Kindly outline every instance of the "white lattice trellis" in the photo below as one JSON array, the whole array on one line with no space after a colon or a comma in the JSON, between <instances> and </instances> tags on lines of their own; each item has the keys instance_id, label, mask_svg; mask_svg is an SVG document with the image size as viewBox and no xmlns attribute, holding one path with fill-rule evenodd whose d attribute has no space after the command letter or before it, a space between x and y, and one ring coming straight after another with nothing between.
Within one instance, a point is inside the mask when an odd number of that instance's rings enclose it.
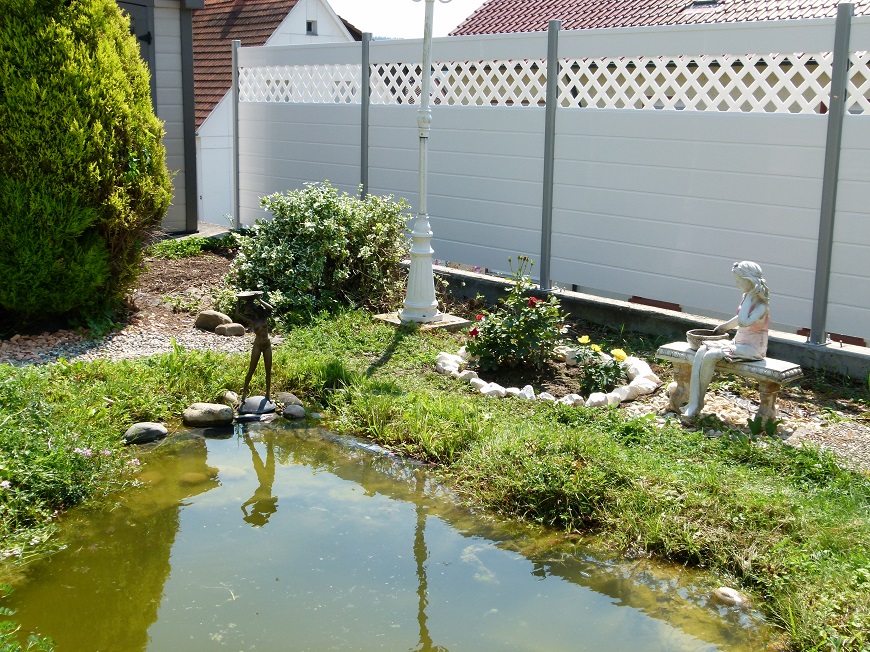
<instances>
[{"instance_id":1,"label":"white lattice trellis","mask_svg":"<svg viewBox=\"0 0 870 652\"><path fill-rule=\"evenodd\" d=\"M421 93L421 68L420 64L402 63L385 63L370 66L370 96L372 104L417 104Z\"/></svg>"},{"instance_id":2,"label":"white lattice trellis","mask_svg":"<svg viewBox=\"0 0 870 652\"><path fill-rule=\"evenodd\" d=\"M870 51L855 52L850 55L851 68L850 69L848 90L846 96L846 111L855 114L870 114Z\"/></svg>"},{"instance_id":3,"label":"white lattice trellis","mask_svg":"<svg viewBox=\"0 0 870 652\"><path fill-rule=\"evenodd\" d=\"M327 65L276 66L241 68L239 74L239 98L241 102L312 103L359 103L361 96L361 66L352 64Z\"/></svg>"},{"instance_id":4,"label":"white lattice trellis","mask_svg":"<svg viewBox=\"0 0 870 652\"><path fill-rule=\"evenodd\" d=\"M560 80L560 105L568 107L615 108L715 111L798 113L818 113L828 98L832 60L829 54L768 54L764 55L732 55L689 57L635 57L631 58L567 60L562 62Z\"/></svg>"},{"instance_id":5,"label":"white lattice trellis","mask_svg":"<svg viewBox=\"0 0 870 652\"><path fill-rule=\"evenodd\" d=\"M823 113L829 101L832 62L830 53L767 54L567 59L560 60L559 101L561 107L788 113ZM546 94L546 60L523 60L463 61L439 62L433 66L433 104L468 106L544 106ZM312 103L359 103L361 66L350 64L334 65L274 66L240 69L240 100L244 102ZM418 104L421 90L421 67L413 63L381 63L370 66L372 104ZM853 114L870 114L870 54L866 52L852 53L846 109Z\"/></svg>"}]
</instances>

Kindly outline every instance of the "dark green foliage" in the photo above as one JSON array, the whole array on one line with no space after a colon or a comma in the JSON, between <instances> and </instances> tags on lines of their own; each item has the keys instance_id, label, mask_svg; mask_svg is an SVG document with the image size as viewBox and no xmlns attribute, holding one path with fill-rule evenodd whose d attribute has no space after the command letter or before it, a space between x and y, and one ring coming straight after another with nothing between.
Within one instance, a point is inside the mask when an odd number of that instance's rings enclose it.
<instances>
[{"instance_id":1,"label":"dark green foliage","mask_svg":"<svg viewBox=\"0 0 870 652\"><path fill-rule=\"evenodd\" d=\"M0 245L3 249L0 259L0 305L21 322L39 316L71 314L87 317L123 296L140 269L142 240L160 223L172 194L162 141L163 130L151 107L149 76L127 22L113 0L7 0L0 16Z\"/></svg>"},{"instance_id":2,"label":"dark green foliage","mask_svg":"<svg viewBox=\"0 0 870 652\"><path fill-rule=\"evenodd\" d=\"M342 193L328 183L307 184L304 189L262 197L260 204L275 216L270 220L258 220L250 237L241 239L239 252L233 263L233 284L239 290L261 290L267 292L268 300L285 319L299 319L348 304L378 310L393 309L401 297L403 270L400 264L406 254L404 201L393 202L391 197L368 196L361 200Z\"/></svg>"}]
</instances>

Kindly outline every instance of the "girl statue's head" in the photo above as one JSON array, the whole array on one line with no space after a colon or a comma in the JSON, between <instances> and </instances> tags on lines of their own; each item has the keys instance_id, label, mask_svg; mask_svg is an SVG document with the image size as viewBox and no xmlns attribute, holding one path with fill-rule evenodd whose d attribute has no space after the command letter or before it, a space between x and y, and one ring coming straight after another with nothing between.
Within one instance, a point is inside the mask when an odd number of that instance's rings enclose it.
<instances>
[{"instance_id":1,"label":"girl statue's head","mask_svg":"<svg viewBox=\"0 0 870 652\"><path fill-rule=\"evenodd\" d=\"M744 279L752 284L752 290L758 297L766 303L769 303L769 291L760 266L756 263L751 261L740 261L733 264L732 271L736 278L740 279Z\"/></svg>"}]
</instances>

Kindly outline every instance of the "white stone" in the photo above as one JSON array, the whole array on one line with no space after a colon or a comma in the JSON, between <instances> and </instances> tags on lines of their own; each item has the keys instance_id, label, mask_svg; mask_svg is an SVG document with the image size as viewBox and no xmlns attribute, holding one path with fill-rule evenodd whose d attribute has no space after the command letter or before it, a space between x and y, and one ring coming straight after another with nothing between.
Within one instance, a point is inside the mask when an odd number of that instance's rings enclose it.
<instances>
[{"instance_id":1,"label":"white stone","mask_svg":"<svg viewBox=\"0 0 870 652\"><path fill-rule=\"evenodd\" d=\"M575 393L571 393L564 397L564 399L569 399L572 406L576 406L581 407L585 405L585 401L581 395Z\"/></svg>"},{"instance_id":2,"label":"white stone","mask_svg":"<svg viewBox=\"0 0 870 652\"><path fill-rule=\"evenodd\" d=\"M547 392L541 392L541 393L537 395L537 400L556 401L556 397L553 395Z\"/></svg>"},{"instance_id":3,"label":"white stone","mask_svg":"<svg viewBox=\"0 0 870 652\"><path fill-rule=\"evenodd\" d=\"M453 369L449 374L452 378L457 379L459 378L461 371L460 373L458 369Z\"/></svg>"},{"instance_id":4,"label":"white stone","mask_svg":"<svg viewBox=\"0 0 870 652\"><path fill-rule=\"evenodd\" d=\"M459 380L468 381L478 378L478 374L471 370L466 370L459 373L457 377Z\"/></svg>"},{"instance_id":5,"label":"white stone","mask_svg":"<svg viewBox=\"0 0 870 652\"><path fill-rule=\"evenodd\" d=\"M634 356L626 358L624 362L624 368L628 377L629 381L633 380L638 377L644 377L653 373L651 368L647 362Z\"/></svg>"},{"instance_id":6,"label":"white stone","mask_svg":"<svg viewBox=\"0 0 870 652\"><path fill-rule=\"evenodd\" d=\"M480 391L484 396L498 398L503 398L506 396L506 392L505 388L496 383L489 383L480 389Z\"/></svg>"},{"instance_id":7,"label":"white stone","mask_svg":"<svg viewBox=\"0 0 870 652\"><path fill-rule=\"evenodd\" d=\"M522 388L518 397L527 400L535 400L535 395L533 387L531 385L527 385Z\"/></svg>"},{"instance_id":8,"label":"white stone","mask_svg":"<svg viewBox=\"0 0 870 652\"><path fill-rule=\"evenodd\" d=\"M488 383L478 377L474 377L469 380L469 384L474 388L478 390L487 385Z\"/></svg>"},{"instance_id":9,"label":"white stone","mask_svg":"<svg viewBox=\"0 0 870 652\"><path fill-rule=\"evenodd\" d=\"M573 402L569 395L563 396L565 397L560 398L555 401L556 403L565 405L569 406L573 406Z\"/></svg>"},{"instance_id":10,"label":"white stone","mask_svg":"<svg viewBox=\"0 0 870 652\"><path fill-rule=\"evenodd\" d=\"M657 384L648 378L638 377L631 381L630 386L636 387L638 391L638 395L646 395L655 392L658 386Z\"/></svg>"},{"instance_id":11,"label":"white stone","mask_svg":"<svg viewBox=\"0 0 870 652\"><path fill-rule=\"evenodd\" d=\"M465 360L461 356L444 352L440 352L436 358L436 362L456 367L460 367L464 364Z\"/></svg>"},{"instance_id":12,"label":"white stone","mask_svg":"<svg viewBox=\"0 0 870 652\"><path fill-rule=\"evenodd\" d=\"M606 394L606 400L608 406L613 405L618 405L620 402L620 396L614 392L610 392Z\"/></svg>"},{"instance_id":13,"label":"white stone","mask_svg":"<svg viewBox=\"0 0 870 652\"><path fill-rule=\"evenodd\" d=\"M571 350L571 348L565 345L559 345L554 348L554 353L553 357L558 360L562 361L566 361L567 356Z\"/></svg>"},{"instance_id":14,"label":"white stone","mask_svg":"<svg viewBox=\"0 0 870 652\"><path fill-rule=\"evenodd\" d=\"M506 393L507 396L516 397L518 397L521 391L519 388L515 387L509 387L505 389Z\"/></svg>"},{"instance_id":15,"label":"white stone","mask_svg":"<svg viewBox=\"0 0 870 652\"><path fill-rule=\"evenodd\" d=\"M567 366L576 366L579 364L577 356L579 355L576 349L573 349L566 355L565 362Z\"/></svg>"},{"instance_id":16,"label":"white stone","mask_svg":"<svg viewBox=\"0 0 870 652\"><path fill-rule=\"evenodd\" d=\"M669 397L673 395L673 394L676 390L678 386L678 384L676 381L672 381L672 382L668 384L666 388L666 392Z\"/></svg>"},{"instance_id":17,"label":"white stone","mask_svg":"<svg viewBox=\"0 0 870 652\"><path fill-rule=\"evenodd\" d=\"M635 386L627 385L625 386L621 386L614 389L613 392L619 396L620 402L624 402L633 400L639 395L639 389Z\"/></svg>"},{"instance_id":18,"label":"white stone","mask_svg":"<svg viewBox=\"0 0 870 652\"><path fill-rule=\"evenodd\" d=\"M656 384L658 386L662 384L662 380L654 373L650 373L642 377L649 380Z\"/></svg>"},{"instance_id":19,"label":"white stone","mask_svg":"<svg viewBox=\"0 0 870 652\"><path fill-rule=\"evenodd\" d=\"M457 354L460 357L465 361L468 361L471 357L471 356L467 350L466 346L461 346Z\"/></svg>"},{"instance_id":20,"label":"white stone","mask_svg":"<svg viewBox=\"0 0 870 652\"><path fill-rule=\"evenodd\" d=\"M588 407L599 407L608 405L607 398L605 394L600 392L590 394L585 404Z\"/></svg>"},{"instance_id":21,"label":"white stone","mask_svg":"<svg viewBox=\"0 0 870 652\"><path fill-rule=\"evenodd\" d=\"M459 372L457 365L449 364L443 361L436 362L435 368L437 373L444 375L450 375L454 371Z\"/></svg>"}]
</instances>

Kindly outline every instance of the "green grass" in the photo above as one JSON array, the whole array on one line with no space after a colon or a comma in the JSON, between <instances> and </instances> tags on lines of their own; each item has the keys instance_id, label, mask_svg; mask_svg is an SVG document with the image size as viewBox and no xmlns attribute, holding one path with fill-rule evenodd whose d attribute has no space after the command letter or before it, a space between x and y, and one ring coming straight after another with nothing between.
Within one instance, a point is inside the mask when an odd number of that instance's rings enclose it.
<instances>
[{"instance_id":1,"label":"green grass","mask_svg":"<svg viewBox=\"0 0 870 652\"><path fill-rule=\"evenodd\" d=\"M148 248L147 255L154 258L163 259L176 259L193 257L208 251L213 251L227 249L233 249L237 247L237 241L233 233L219 238L210 238L195 236L183 238L168 238L157 241Z\"/></svg>"},{"instance_id":2,"label":"green grass","mask_svg":"<svg viewBox=\"0 0 870 652\"><path fill-rule=\"evenodd\" d=\"M439 351L458 349L460 337L442 333L426 334L373 322L368 314L352 311L321 317L284 334L285 343L274 351L273 388L291 391L326 416L325 425L337 432L364 435L396 451L438 464L446 476L471 503L570 532L596 533L604 544L628 554L647 554L706 569L748 593L783 631L793 649L862 650L870 643L870 479L837 466L832 457L811 449L793 449L774 439L756 443L737 436L710 439L672 423L662 425L648 418L630 419L618 409L568 408L555 404L486 399L457 381L433 373L433 361ZM97 500L131 480L133 451L118 444L125 427L138 420L164 421L176 429L181 411L193 401L216 399L224 389L240 389L247 357L175 351L168 354L134 362L61 363L41 368L0 367L0 477L10 483L0 495L2 548L38 552L50 545L52 514L80 502ZM636 352L637 346L613 336L613 344ZM86 457L75 449L111 452ZM253 387L262 386L262 370Z\"/></svg>"}]
</instances>

